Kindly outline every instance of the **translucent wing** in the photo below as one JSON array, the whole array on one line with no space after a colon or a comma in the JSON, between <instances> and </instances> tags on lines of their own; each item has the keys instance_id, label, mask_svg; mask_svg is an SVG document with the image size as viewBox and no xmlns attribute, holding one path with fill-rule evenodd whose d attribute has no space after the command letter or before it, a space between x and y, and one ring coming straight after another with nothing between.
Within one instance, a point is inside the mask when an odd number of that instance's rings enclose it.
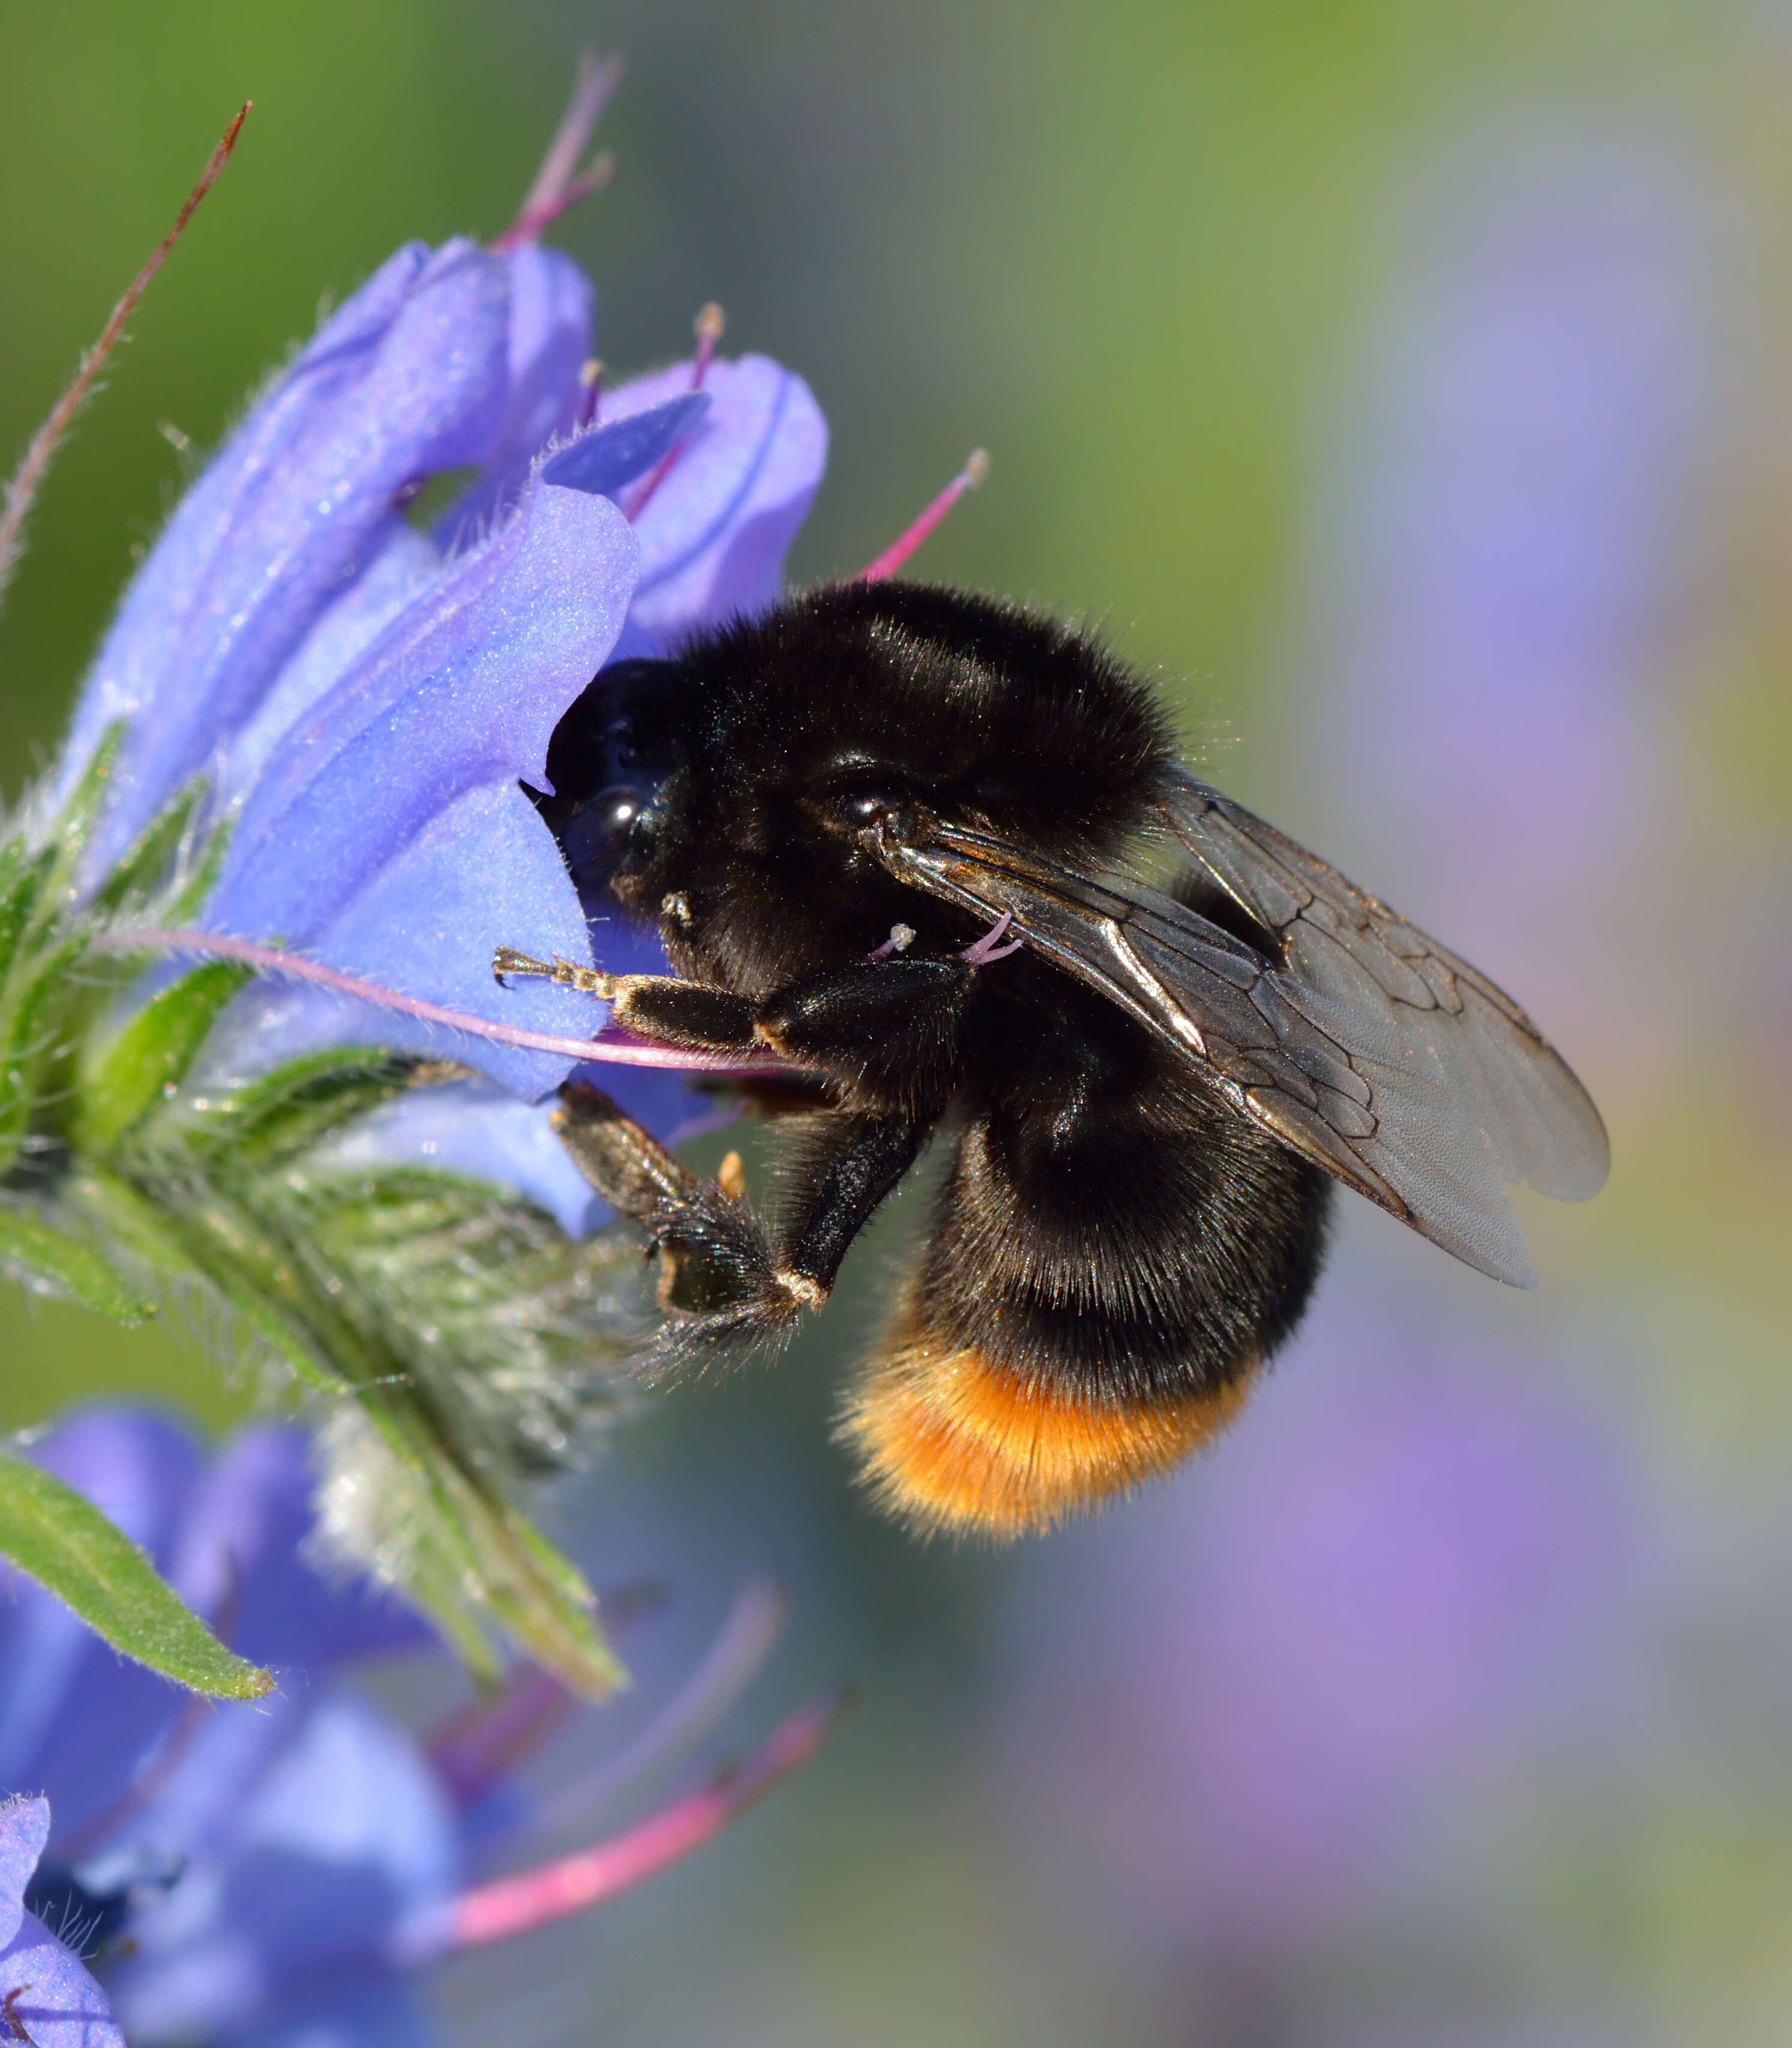
<instances>
[{"instance_id":1,"label":"translucent wing","mask_svg":"<svg viewBox=\"0 0 1792 2048\"><path fill-rule=\"evenodd\" d=\"M1567 1199L1593 1193L1604 1180L1608 1156L1604 1128L1585 1091L1516 1005L1483 977L1240 806L1179 772L1163 790L1164 820L1213 882L1280 943L1279 958L1259 950L1173 899L1132 881L1094 881L1028 859L989 836L941 826L925 846L886 842L881 855L893 871L934 895L993 917L1008 913L1035 950L1101 992L1180 1049L1230 1104L1311 1161L1477 1269L1515 1286L1534 1281L1501 1184L1510 1177Z\"/></svg>"}]
</instances>

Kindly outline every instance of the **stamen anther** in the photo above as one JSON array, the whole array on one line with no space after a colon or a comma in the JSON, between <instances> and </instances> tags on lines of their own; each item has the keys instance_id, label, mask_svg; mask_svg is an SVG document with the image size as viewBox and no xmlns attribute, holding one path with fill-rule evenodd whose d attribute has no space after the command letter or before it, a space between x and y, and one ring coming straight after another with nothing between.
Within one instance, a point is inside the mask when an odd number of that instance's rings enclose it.
<instances>
[{"instance_id":1,"label":"stamen anther","mask_svg":"<svg viewBox=\"0 0 1792 2048\"><path fill-rule=\"evenodd\" d=\"M578 426L582 431L596 424L605 367L601 359L587 359L581 367L579 378L581 391L577 421Z\"/></svg>"},{"instance_id":2,"label":"stamen anther","mask_svg":"<svg viewBox=\"0 0 1792 2048\"><path fill-rule=\"evenodd\" d=\"M980 448L971 453L960 472L937 495L897 539L871 561L853 581L874 582L888 579L899 571L935 529L965 493L977 488L986 479L989 468L988 452Z\"/></svg>"},{"instance_id":3,"label":"stamen anther","mask_svg":"<svg viewBox=\"0 0 1792 2048\"><path fill-rule=\"evenodd\" d=\"M916 936L915 929L905 924L899 923L892 927L888 938L884 942L866 956L866 964L877 964L895 954L904 953L913 943Z\"/></svg>"}]
</instances>

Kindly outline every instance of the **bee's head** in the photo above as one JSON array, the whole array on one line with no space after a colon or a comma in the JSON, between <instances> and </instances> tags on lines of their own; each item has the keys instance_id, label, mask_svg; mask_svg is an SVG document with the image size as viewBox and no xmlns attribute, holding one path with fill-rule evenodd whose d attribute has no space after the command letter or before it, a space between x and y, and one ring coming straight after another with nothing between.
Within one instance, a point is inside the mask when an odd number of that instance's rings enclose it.
<instances>
[{"instance_id":1,"label":"bee's head","mask_svg":"<svg viewBox=\"0 0 1792 2048\"><path fill-rule=\"evenodd\" d=\"M602 670L562 717L551 739L546 762L552 793L528 791L558 841L582 903L593 911L620 881L650 859L669 816L675 782L687 758L682 724L681 673L677 663L630 659Z\"/></svg>"}]
</instances>

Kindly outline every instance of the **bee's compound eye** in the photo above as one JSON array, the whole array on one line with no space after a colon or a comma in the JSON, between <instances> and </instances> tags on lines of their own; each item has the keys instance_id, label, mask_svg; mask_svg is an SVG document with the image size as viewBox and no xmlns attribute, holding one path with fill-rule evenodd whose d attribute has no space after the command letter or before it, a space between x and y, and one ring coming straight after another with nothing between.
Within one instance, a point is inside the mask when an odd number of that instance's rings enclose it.
<instances>
[{"instance_id":1,"label":"bee's compound eye","mask_svg":"<svg viewBox=\"0 0 1792 2048\"><path fill-rule=\"evenodd\" d=\"M582 896L600 893L612 876L649 800L647 793L632 785L613 785L576 808L560 826L558 835L570 873Z\"/></svg>"}]
</instances>

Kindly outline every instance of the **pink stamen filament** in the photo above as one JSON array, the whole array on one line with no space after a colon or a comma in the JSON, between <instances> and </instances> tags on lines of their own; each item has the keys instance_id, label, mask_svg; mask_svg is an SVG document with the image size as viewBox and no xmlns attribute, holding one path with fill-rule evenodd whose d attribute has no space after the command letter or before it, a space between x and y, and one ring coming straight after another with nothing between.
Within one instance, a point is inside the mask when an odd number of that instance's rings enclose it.
<instances>
[{"instance_id":1,"label":"pink stamen filament","mask_svg":"<svg viewBox=\"0 0 1792 2048\"><path fill-rule=\"evenodd\" d=\"M122 333L132 311L228 161L253 102L246 102L227 127L168 231L116 302L95 343L83 357L75 375L31 440L6 487L3 506L0 506L0 592L5 589L17 553L22 526L60 439L79 411Z\"/></svg>"},{"instance_id":2,"label":"pink stamen filament","mask_svg":"<svg viewBox=\"0 0 1792 2048\"><path fill-rule=\"evenodd\" d=\"M689 388L693 393L701 390L718 342L724 332L725 320L722 307L711 301L701 309L694 324L698 343ZM675 443L641 485L629 503L621 508L630 524L637 521L683 452L688 441L688 436Z\"/></svg>"},{"instance_id":3,"label":"pink stamen filament","mask_svg":"<svg viewBox=\"0 0 1792 2048\"><path fill-rule=\"evenodd\" d=\"M877 556L852 580L873 583L892 577L927 540L963 495L980 486L988 474L989 460L986 452L980 448L972 452L961 471L890 545Z\"/></svg>"},{"instance_id":4,"label":"pink stamen filament","mask_svg":"<svg viewBox=\"0 0 1792 2048\"><path fill-rule=\"evenodd\" d=\"M292 953L224 935L184 929L114 929L95 942L105 951L186 952L242 962L266 973L287 976L390 1010L507 1045L553 1053L580 1061L757 1077L788 1071L784 1063L759 1056L695 1052L606 1032L591 1039L571 1038L494 1023L482 1018L402 995Z\"/></svg>"},{"instance_id":5,"label":"pink stamen filament","mask_svg":"<svg viewBox=\"0 0 1792 2048\"><path fill-rule=\"evenodd\" d=\"M601 1843L523 1872L466 1891L400 1934L395 1943L400 1961L409 1961L502 1941L588 1908L625 1891L692 1852L816 1751L838 1717L842 1701L834 1698L810 1705L790 1718L746 1762L633 1828Z\"/></svg>"},{"instance_id":6,"label":"pink stamen filament","mask_svg":"<svg viewBox=\"0 0 1792 2048\"><path fill-rule=\"evenodd\" d=\"M607 184L613 173L613 161L606 154L596 158L582 173L576 170L577 160L625 72L625 60L617 56L599 63L589 50L582 52L572 99L513 223L489 245L493 253L502 253L533 241L577 201Z\"/></svg>"}]
</instances>

